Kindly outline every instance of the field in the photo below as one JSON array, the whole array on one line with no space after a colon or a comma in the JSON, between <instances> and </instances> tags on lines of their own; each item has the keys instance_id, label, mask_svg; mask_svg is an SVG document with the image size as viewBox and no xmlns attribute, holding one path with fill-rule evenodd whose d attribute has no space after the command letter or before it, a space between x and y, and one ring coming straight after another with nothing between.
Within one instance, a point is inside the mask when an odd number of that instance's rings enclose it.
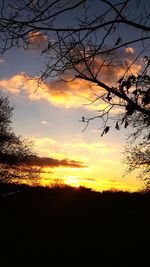
<instances>
[{"instance_id":1,"label":"field","mask_svg":"<svg viewBox=\"0 0 150 267\"><path fill-rule=\"evenodd\" d=\"M0 226L1 233L0 238L1 249L0 266L111 266L115 266L118 262L120 267L125 266L137 266L136 262L142 263L138 266L150 266L144 264L144 260L149 259L150 223L150 192L140 193L116 192L105 191L101 193L92 191L84 188L60 187L49 188L39 187L31 187L24 185L0 184L0 211L1 213Z\"/></svg>"}]
</instances>

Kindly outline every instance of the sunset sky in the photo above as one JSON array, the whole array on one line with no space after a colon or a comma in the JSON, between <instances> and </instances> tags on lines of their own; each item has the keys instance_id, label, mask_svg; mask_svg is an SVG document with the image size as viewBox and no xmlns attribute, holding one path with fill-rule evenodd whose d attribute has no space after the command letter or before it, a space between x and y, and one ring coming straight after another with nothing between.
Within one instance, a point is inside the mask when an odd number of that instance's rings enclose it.
<instances>
[{"instance_id":1,"label":"sunset sky","mask_svg":"<svg viewBox=\"0 0 150 267\"><path fill-rule=\"evenodd\" d=\"M14 48L8 51L4 56L0 58L0 87L2 95L9 96L10 104L15 106L13 121L13 128L16 133L33 140L35 146L35 150L39 156L45 158L48 162L41 183L48 185L58 180L70 185L77 186L81 185L100 191L106 189L117 189L135 191L143 186L143 182L137 179L135 173L128 175L124 177L125 167L122 162L124 148L126 144L126 139L130 129L122 129L118 132L112 128L108 134L101 137L101 125L99 120L92 121L87 129L83 131L85 125L80 122L82 116L90 116L95 115L97 110L103 107L101 102L95 105L91 105L87 99L92 99L96 91L97 94L100 89L96 87L90 88L88 83L81 80L77 80L67 83L56 80L50 80L48 84L44 84L37 89L37 85L35 81L25 78L23 74L37 77L44 64L44 58L41 52L47 45L49 37L41 34L36 38L39 38L40 47L26 51L21 48ZM121 76L123 70L119 69L114 69L110 74L105 69L103 75L104 79L111 83ZM131 61L136 54L136 48L130 47L131 48L121 50L121 57ZM133 66L135 72L140 71L140 65L137 64ZM34 44L35 40L30 40Z\"/></svg>"}]
</instances>

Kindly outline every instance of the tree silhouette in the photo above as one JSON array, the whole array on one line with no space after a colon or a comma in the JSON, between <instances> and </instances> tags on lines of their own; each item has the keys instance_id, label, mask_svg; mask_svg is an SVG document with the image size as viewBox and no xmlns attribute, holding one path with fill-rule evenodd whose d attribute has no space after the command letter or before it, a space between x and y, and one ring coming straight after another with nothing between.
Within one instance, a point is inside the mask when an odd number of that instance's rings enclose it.
<instances>
[{"instance_id":1,"label":"tree silhouette","mask_svg":"<svg viewBox=\"0 0 150 267\"><path fill-rule=\"evenodd\" d=\"M99 109L97 114L90 117L82 116L82 121L85 125L85 130L91 121L96 119L100 119L102 124L102 136L109 132L112 122L117 131L122 127L126 128L130 125L134 127L135 119L142 121L142 125L148 127L150 116L150 79L149 72L150 60L148 55L150 44L150 15L147 2L138 0L112 1L107 0L95 1L84 0L70 1L65 0L47 1L40 0L36 1L18 0L11 2L3 0L1 4L0 29L1 51L2 54L14 46L22 47L26 50L31 47L39 45L41 38L45 37L46 46L41 53L45 58L45 68L40 74L38 78L38 82L45 82L56 77L67 82L77 79L81 79L92 88L96 88L93 94L93 99L89 99L89 103L93 105L98 102L106 105ZM138 136L139 131L136 127Z\"/></svg>"},{"instance_id":2,"label":"tree silhouette","mask_svg":"<svg viewBox=\"0 0 150 267\"><path fill-rule=\"evenodd\" d=\"M137 169L140 170L141 170L138 176L141 179L145 181L146 188L149 189L150 189L150 150L150 142L146 141L141 143L140 143L137 145L131 146L127 146L126 149L126 157L125 162L128 166L128 172L131 172Z\"/></svg>"},{"instance_id":3,"label":"tree silhouette","mask_svg":"<svg viewBox=\"0 0 150 267\"><path fill-rule=\"evenodd\" d=\"M35 155L33 152L33 146L32 142L26 139L24 139L20 136L16 136L11 127L11 123L12 123L11 119L13 112L13 107L10 107L9 101L7 97L5 98L1 96L0 99L0 181L18 181L18 179L22 179L23 180L25 179L31 181L38 182L39 174L40 169L38 167L34 167L29 164L30 163L30 159L34 157Z\"/></svg>"},{"instance_id":4,"label":"tree silhouette","mask_svg":"<svg viewBox=\"0 0 150 267\"><path fill-rule=\"evenodd\" d=\"M133 2L129 0L122 2L115 2L106 0L98 1L95 0L96 9L91 11L92 6L91 2L87 0L69 1L53 1L49 2L40 0L36 1L8 1L3 0L1 4L0 30L1 48L2 54L14 46L23 47L27 49L34 45L40 45L41 36L46 36L47 47L41 52L46 58L45 69L39 77L39 81L45 81L56 76L61 79L67 80L76 79L81 79L87 82L92 86L96 86L100 90L91 102L94 103L98 101L105 103L105 108L99 111L98 115L90 118L83 118L86 128L92 119L101 118L103 122L104 133L108 132L109 127L108 122L114 109L119 107L122 111L121 120L120 117L114 127L118 130L123 123L126 128L128 124L128 117L137 112L150 116L150 111L149 107L150 99L150 79L148 72L150 62L149 57L144 55L148 50L150 45L149 40L149 34L150 30L149 23L149 14L146 10L146 3L138 0L134 2L134 12L131 12L131 6L133 10ZM140 51L131 59L121 56L125 48L129 55L133 51L130 46L135 44L139 43L139 47ZM133 70L134 65L139 63L139 59L143 56L144 66L138 70ZM112 72L122 69L120 76L119 74L108 82L108 76L112 77ZM72 18L61 23L61 18L68 15ZM107 71L107 81L102 74ZM128 35L121 33L128 30ZM119 82L114 82L117 77ZM136 31L136 34L132 34Z\"/></svg>"},{"instance_id":5,"label":"tree silhouette","mask_svg":"<svg viewBox=\"0 0 150 267\"><path fill-rule=\"evenodd\" d=\"M130 135L129 135L126 148L125 149L123 162L128 165L127 166L126 173L129 173L134 171L135 170L139 170L138 178L144 181L145 183L146 189L150 190L150 119L148 116L144 116L144 115L140 116L134 115L134 120L133 117L131 122L130 120L130 126L131 124L134 130Z\"/></svg>"}]
</instances>

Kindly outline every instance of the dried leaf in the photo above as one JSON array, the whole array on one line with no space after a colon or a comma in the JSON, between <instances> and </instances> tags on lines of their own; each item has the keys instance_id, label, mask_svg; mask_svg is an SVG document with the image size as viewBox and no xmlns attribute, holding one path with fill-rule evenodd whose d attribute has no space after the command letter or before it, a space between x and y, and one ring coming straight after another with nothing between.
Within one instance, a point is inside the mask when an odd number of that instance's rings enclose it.
<instances>
[{"instance_id":1,"label":"dried leaf","mask_svg":"<svg viewBox=\"0 0 150 267\"><path fill-rule=\"evenodd\" d=\"M102 136L108 132L110 128L108 125L103 131L101 135Z\"/></svg>"},{"instance_id":2,"label":"dried leaf","mask_svg":"<svg viewBox=\"0 0 150 267\"><path fill-rule=\"evenodd\" d=\"M126 119L124 128L127 128L129 124L127 120Z\"/></svg>"},{"instance_id":3,"label":"dried leaf","mask_svg":"<svg viewBox=\"0 0 150 267\"><path fill-rule=\"evenodd\" d=\"M116 124L115 129L120 130L118 123L117 121Z\"/></svg>"},{"instance_id":4,"label":"dried leaf","mask_svg":"<svg viewBox=\"0 0 150 267\"><path fill-rule=\"evenodd\" d=\"M127 104L126 108L127 112L127 115L132 115L134 113L134 109L132 105L131 104Z\"/></svg>"}]
</instances>

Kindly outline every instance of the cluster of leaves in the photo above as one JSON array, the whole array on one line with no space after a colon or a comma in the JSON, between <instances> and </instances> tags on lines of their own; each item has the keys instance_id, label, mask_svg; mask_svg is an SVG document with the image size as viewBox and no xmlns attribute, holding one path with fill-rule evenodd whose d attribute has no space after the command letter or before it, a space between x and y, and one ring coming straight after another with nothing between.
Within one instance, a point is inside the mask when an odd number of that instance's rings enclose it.
<instances>
[{"instance_id":1,"label":"cluster of leaves","mask_svg":"<svg viewBox=\"0 0 150 267\"><path fill-rule=\"evenodd\" d=\"M127 128L129 124L129 123L126 116L122 118L121 122L119 121L118 120L115 124L115 128L116 130L120 130L122 124L124 123L124 128ZM106 126L101 134L102 137L103 135L108 133L110 129L110 126Z\"/></svg>"},{"instance_id":2,"label":"cluster of leaves","mask_svg":"<svg viewBox=\"0 0 150 267\"><path fill-rule=\"evenodd\" d=\"M132 93L133 97L133 100L137 103L139 103L145 106L149 104L150 104L150 76L148 75L138 75L136 76L132 75L125 79L123 77L118 81L119 85L119 90L124 93L128 93L126 94ZM128 103L126 110L127 108L127 115L132 115L134 111L134 109L131 109L131 105L129 104Z\"/></svg>"},{"instance_id":3,"label":"cluster of leaves","mask_svg":"<svg viewBox=\"0 0 150 267\"><path fill-rule=\"evenodd\" d=\"M150 76L148 75L142 74L144 75L140 75L134 76L136 75L131 75L126 78L123 77L119 79L118 84L119 84L118 88L119 92L125 96L129 97L127 98L128 102L124 104L125 109L125 113L121 119L119 118L115 123L115 128L116 130L120 130L120 129L123 124L125 129L126 128L130 125L130 119L134 113L137 113L138 109L138 107L145 108L149 111L150 103ZM142 116L144 125L150 126L150 116ZM106 126L103 131L101 135L102 136L108 133L110 129L110 126ZM107 99L111 104L112 97L111 93L109 91L105 99L106 100Z\"/></svg>"}]
</instances>

